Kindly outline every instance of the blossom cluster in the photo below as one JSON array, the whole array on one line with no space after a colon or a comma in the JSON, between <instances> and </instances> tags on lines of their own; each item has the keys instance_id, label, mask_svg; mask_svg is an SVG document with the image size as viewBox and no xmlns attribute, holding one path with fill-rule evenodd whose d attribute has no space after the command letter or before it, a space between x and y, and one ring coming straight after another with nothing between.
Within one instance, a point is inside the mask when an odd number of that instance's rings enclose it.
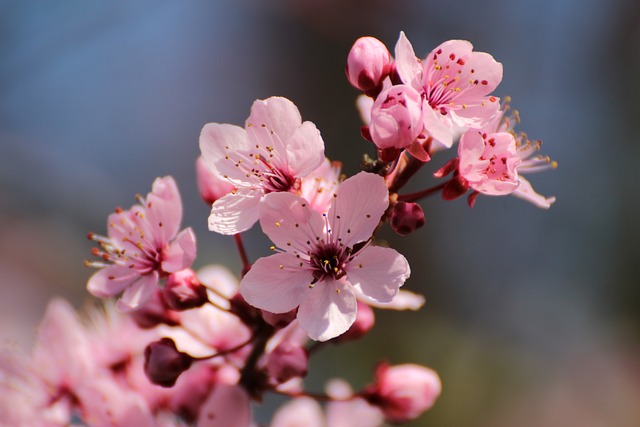
<instances>
[{"instance_id":1,"label":"blossom cluster","mask_svg":"<svg viewBox=\"0 0 640 427\"><path fill-rule=\"evenodd\" d=\"M86 285L92 296L118 300L80 316L66 303L57 299L49 305L31 354L9 354L0 358L0 423L8 425L59 426L68 425L205 426L248 427L257 425L252 416L252 402L260 402L267 392L288 396L292 399L277 410L268 426L374 426L411 421L433 406L441 391L440 379L433 369L409 363L394 365L381 361L370 384L357 391L340 378L328 381L324 393L307 391L304 382L312 355L328 343L337 344L362 338L375 326L374 308L417 310L425 303L422 296L402 288L412 273L407 259L395 249L376 244L376 232L387 223L400 235L410 234L426 223L419 199L439 193L447 201L469 193L470 207L479 195L515 195L546 209L556 200L539 195L521 174L556 167L548 158L534 154L541 144L512 129L520 119L492 94L502 79L502 65L486 53L474 52L469 41L446 41L420 60L402 32L395 48L395 60L381 41L367 36L356 41L347 58L346 74L349 82L363 93L357 101L363 121L362 136L376 146L377 159L365 155L362 171L350 177L343 176L340 163L325 158L324 141L314 122L304 121L294 102L280 96L254 101L244 126L209 122L203 127L199 142L201 153L195 164L201 198L211 207L208 224L210 231L233 237L243 266L239 278L222 265L209 265L196 271L192 267L196 259L196 239L192 228L180 229L183 208L178 188L172 176L156 179L149 194L128 210L119 208L107 218L107 236L91 233L87 236L97 244L86 266L98 268ZM421 167L457 143L457 155L445 162L434 174L439 183L414 193L400 192ZM273 243L270 255L250 261L241 235L258 225Z\"/></svg>"}]
</instances>

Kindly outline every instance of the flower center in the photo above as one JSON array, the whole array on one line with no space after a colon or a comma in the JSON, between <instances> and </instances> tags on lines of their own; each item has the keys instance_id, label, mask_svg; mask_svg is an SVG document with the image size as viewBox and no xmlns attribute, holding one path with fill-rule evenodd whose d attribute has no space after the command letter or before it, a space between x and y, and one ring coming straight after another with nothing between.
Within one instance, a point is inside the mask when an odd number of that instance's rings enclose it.
<instances>
[{"instance_id":1,"label":"flower center","mask_svg":"<svg viewBox=\"0 0 640 427\"><path fill-rule=\"evenodd\" d=\"M323 280L329 277L335 280L339 280L346 275L345 269L349 260L350 248L344 248L334 243L321 243L317 248L315 253L311 255L310 262L313 269L313 284Z\"/></svg>"},{"instance_id":2,"label":"flower center","mask_svg":"<svg viewBox=\"0 0 640 427\"><path fill-rule=\"evenodd\" d=\"M273 192L287 192L293 190L298 193L301 185L301 182L299 178L294 177L289 174L269 165L269 170L262 175L264 179L263 183L263 187L266 194Z\"/></svg>"}]
</instances>

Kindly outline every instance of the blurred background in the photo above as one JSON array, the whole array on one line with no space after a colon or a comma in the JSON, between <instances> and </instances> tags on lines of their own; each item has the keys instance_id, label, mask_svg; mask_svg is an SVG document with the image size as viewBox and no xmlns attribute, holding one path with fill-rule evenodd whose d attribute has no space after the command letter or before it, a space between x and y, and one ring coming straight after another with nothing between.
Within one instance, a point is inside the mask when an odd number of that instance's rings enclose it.
<instances>
[{"instance_id":1,"label":"blurred background","mask_svg":"<svg viewBox=\"0 0 640 427\"><path fill-rule=\"evenodd\" d=\"M136 193L147 194L155 176L175 175L185 203L184 226L193 226L199 239L198 267L211 263L225 263L238 273L240 267L232 240L206 231L208 209L198 197L194 169L201 126L210 121L243 125L253 100L279 94L290 98L322 132L328 157L343 161L346 174L356 173L363 153L375 153L359 136L360 123L354 103L357 92L345 81L344 66L350 46L360 35L375 35L391 49L403 29L420 57L448 38L469 39L477 50L491 53L504 67L504 78L495 95L510 95L523 120L519 129L544 142L543 151L559 163L559 169L530 177L535 189L558 200L548 212L513 197L480 197L472 210L462 199L447 203L436 197L423 202L428 224L405 239L387 232L381 236L409 259L413 273L405 288L424 294L428 304L419 312L379 312L375 331L360 342L325 349L312 359L310 388L319 389L328 377L343 376L357 387L369 381L375 364L383 358L392 363L416 362L437 369L443 380L443 394L434 408L410 426L600 427L640 425L640 167L640 144L635 127L640 117L640 4L635 0L453 0L449 1L369 0L156 0L93 2L74 0L0 0L0 339L28 346L49 298L62 295L79 308L88 297L84 286L92 271L83 266L92 245L85 238L87 231L105 233L106 217L116 206L131 207ZM269 244L256 227L245 238L252 259L265 255ZM269 408L258 411L260 417L268 417ZM443 163L436 155L432 170ZM420 176L429 181L429 169Z\"/></svg>"}]
</instances>

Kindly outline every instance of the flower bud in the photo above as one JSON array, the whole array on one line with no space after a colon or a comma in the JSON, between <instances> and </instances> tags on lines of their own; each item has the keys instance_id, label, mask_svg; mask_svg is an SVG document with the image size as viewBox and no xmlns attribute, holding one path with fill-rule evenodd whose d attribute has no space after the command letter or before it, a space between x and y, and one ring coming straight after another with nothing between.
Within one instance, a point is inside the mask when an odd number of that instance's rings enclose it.
<instances>
[{"instance_id":1,"label":"flower bud","mask_svg":"<svg viewBox=\"0 0 640 427\"><path fill-rule=\"evenodd\" d=\"M201 197L206 204L210 206L212 204L218 199L233 191L234 187L230 182L219 177L209 170L201 156L196 161L196 172L197 184Z\"/></svg>"},{"instance_id":2,"label":"flower bud","mask_svg":"<svg viewBox=\"0 0 640 427\"><path fill-rule=\"evenodd\" d=\"M384 44L376 38L370 37L360 37L354 44L348 54L346 72L349 82L355 87L363 91L370 91L378 87L389 74L390 70L390 53Z\"/></svg>"},{"instance_id":3,"label":"flower bud","mask_svg":"<svg viewBox=\"0 0 640 427\"><path fill-rule=\"evenodd\" d=\"M335 342L344 342L356 340L361 338L371 329L372 329L375 323L375 315L373 309L368 305L357 300L357 306L356 319L349 329L343 334L334 339Z\"/></svg>"},{"instance_id":4,"label":"flower bud","mask_svg":"<svg viewBox=\"0 0 640 427\"><path fill-rule=\"evenodd\" d=\"M295 309L285 313L272 313L265 310L261 310L262 317L267 323L275 328L280 329L284 328L288 325L296 318L297 314L297 310Z\"/></svg>"},{"instance_id":5,"label":"flower bud","mask_svg":"<svg viewBox=\"0 0 640 427\"><path fill-rule=\"evenodd\" d=\"M400 201L395 204L392 210L390 222L391 226L398 234L403 235L409 234L417 229L422 227L425 223L425 216L422 208L418 203Z\"/></svg>"},{"instance_id":6,"label":"flower bud","mask_svg":"<svg viewBox=\"0 0 640 427\"><path fill-rule=\"evenodd\" d=\"M144 364L144 370L151 383L165 387L172 387L183 372L189 369L194 359L190 355L178 351L173 340L165 337L158 341L152 342L145 348L144 355L145 359Z\"/></svg>"},{"instance_id":7,"label":"flower bud","mask_svg":"<svg viewBox=\"0 0 640 427\"><path fill-rule=\"evenodd\" d=\"M308 367L308 355L306 350L302 347L291 343L287 341L282 341L273 351L268 354L266 365L267 371L270 377L278 384L283 383L293 378L306 376Z\"/></svg>"},{"instance_id":8,"label":"flower bud","mask_svg":"<svg viewBox=\"0 0 640 427\"><path fill-rule=\"evenodd\" d=\"M208 301L207 292L206 288L201 284L194 271L190 269L184 269L168 276L163 292L163 296L169 308L178 311L182 311L202 306Z\"/></svg>"},{"instance_id":9,"label":"flower bud","mask_svg":"<svg viewBox=\"0 0 640 427\"><path fill-rule=\"evenodd\" d=\"M374 103L371 112L371 122L369 126L369 130L372 140L379 149L386 149L391 148L402 149L410 145L420 134L423 129L422 101L419 93L411 87L406 85L396 85L383 90Z\"/></svg>"},{"instance_id":10,"label":"flower bud","mask_svg":"<svg viewBox=\"0 0 640 427\"><path fill-rule=\"evenodd\" d=\"M403 423L414 419L433 406L441 391L441 382L436 372L428 368L413 364L390 366L386 363L381 363L376 370L376 383L363 391L363 396L372 404L380 408L388 421L394 423Z\"/></svg>"}]
</instances>

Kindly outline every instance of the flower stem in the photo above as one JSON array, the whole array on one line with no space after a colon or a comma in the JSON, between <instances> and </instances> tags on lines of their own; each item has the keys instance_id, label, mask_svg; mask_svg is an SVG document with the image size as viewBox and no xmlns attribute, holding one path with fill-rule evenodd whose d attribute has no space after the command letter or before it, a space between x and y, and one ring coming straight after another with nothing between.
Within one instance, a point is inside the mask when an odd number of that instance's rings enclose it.
<instances>
[{"instance_id":1,"label":"flower stem","mask_svg":"<svg viewBox=\"0 0 640 427\"><path fill-rule=\"evenodd\" d=\"M443 189L448 181L432 187L417 192L400 195L398 195L398 201L413 202L425 197L429 196Z\"/></svg>"},{"instance_id":2,"label":"flower stem","mask_svg":"<svg viewBox=\"0 0 640 427\"><path fill-rule=\"evenodd\" d=\"M251 267L251 264L248 259L244 245L242 239L241 234L235 234L233 235L243 266L241 276L244 276L248 272Z\"/></svg>"}]
</instances>

